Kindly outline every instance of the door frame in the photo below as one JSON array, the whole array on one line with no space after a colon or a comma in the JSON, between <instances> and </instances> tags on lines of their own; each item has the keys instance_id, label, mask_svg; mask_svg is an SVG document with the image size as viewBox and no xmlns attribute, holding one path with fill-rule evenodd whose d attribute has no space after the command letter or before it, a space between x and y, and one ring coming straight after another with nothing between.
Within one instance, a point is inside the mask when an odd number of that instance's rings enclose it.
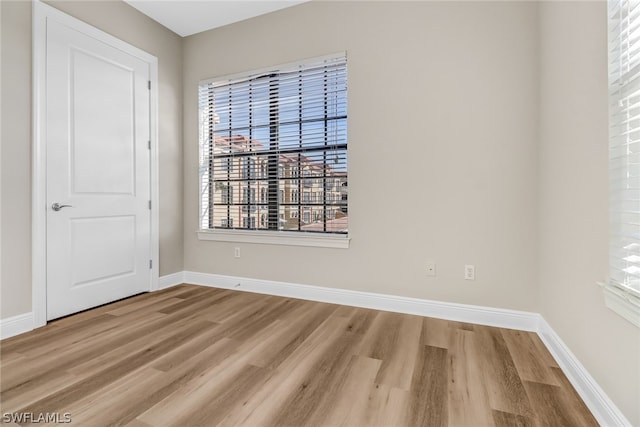
<instances>
[{"instance_id":1,"label":"door frame","mask_svg":"<svg viewBox=\"0 0 640 427\"><path fill-rule=\"evenodd\" d=\"M32 22L33 49L32 100L32 308L34 328L44 326L47 322L47 272L46 265L47 207L46 200L46 142L44 138L46 131L46 30L47 20L54 20L140 59L149 64L151 86L150 95L150 136L151 140L150 161L151 227L150 258L152 262L151 275L148 291L158 290L159 270L159 217L158 158L158 61L156 57L117 38L39 1L34 0Z\"/></svg>"}]
</instances>

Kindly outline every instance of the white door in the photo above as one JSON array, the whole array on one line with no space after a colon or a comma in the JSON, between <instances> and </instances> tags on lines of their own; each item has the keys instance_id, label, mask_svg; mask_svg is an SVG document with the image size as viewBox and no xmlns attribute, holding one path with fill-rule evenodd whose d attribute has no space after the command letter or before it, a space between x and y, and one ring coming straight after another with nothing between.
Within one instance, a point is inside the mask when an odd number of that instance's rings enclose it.
<instances>
[{"instance_id":1,"label":"white door","mask_svg":"<svg viewBox=\"0 0 640 427\"><path fill-rule=\"evenodd\" d=\"M46 128L45 132L47 213L46 252L47 318L52 319L149 290L151 278L150 154L149 145L150 136L149 63L54 20L47 22L46 67Z\"/></svg>"}]
</instances>

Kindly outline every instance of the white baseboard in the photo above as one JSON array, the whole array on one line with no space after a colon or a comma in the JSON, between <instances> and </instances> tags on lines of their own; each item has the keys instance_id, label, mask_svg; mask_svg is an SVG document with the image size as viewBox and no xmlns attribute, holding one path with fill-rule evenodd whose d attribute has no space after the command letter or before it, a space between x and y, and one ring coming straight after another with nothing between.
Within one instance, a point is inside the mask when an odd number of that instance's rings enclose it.
<instances>
[{"instance_id":1,"label":"white baseboard","mask_svg":"<svg viewBox=\"0 0 640 427\"><path fill-rule=\"evenodd\" d=\"M608 427L632 427L631 424L598 384L567 346L541 315L539 321L539 327L537 333L564 373L599 423L603 426Z\"/></svg>"},{"instance_id":2,"label":"white baseboard","mask_svg":"<svg viewBox=\"0 0 640 427\"><path fill-rule=\"evenodd\" d=\"M367 308L432 317L505 328L536 332L540 337L582 399L601 425L608 427L631 427L630 423L541 315L536 313L443 302L364 292L289 283L185 271L180 282L212 287L245 291Z\"/></svg>"},{"instance_id":3,"label":"white baseboard","mask_svg":"<svg viewBox=\"0 0 640 427\"><path fill-rule=\"evenodd\" d=\"M26 313L3 319L0 319L0 339L6 339L30 331L34 329L34 320L32 312Z\"/></svg>"},{"instance_id":4,"label":"white baseboard","mask_svg":"<svg viewBox=\"0 0 640 427\"><path fill-rule=\"evenodd\" d=\"M184 283L184 271L179 272L163 276L160 277L158 283L158 290L167 288L178 285Z\"/></svg>"},{"instance_id":5,"label":"white baseboard","mask_svg":"<svg viewBox=\"0 0 640 427\"><path fill-rule=\"evenodd\" d=\"M290 283L184 271L184 282L199 285L253 292L316 301L418 315L492 326L530 331L537 331L539 317L537 313L476 306L373 293Z\"/></svg>"}]
</instances>

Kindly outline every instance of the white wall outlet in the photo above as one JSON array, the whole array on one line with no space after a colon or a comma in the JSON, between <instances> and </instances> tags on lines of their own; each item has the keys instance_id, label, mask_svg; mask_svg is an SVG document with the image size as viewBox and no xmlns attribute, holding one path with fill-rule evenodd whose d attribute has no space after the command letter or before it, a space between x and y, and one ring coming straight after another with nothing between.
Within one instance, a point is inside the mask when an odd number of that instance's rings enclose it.
<instances>
[{"instance_id":1,"label":"white wall outlet","mask_svg":"<svg viewBox=\"0 0 640 427\"><path fill-rule=\"evenodd\" d=\"M427 261L426 264L426 275L429 276L436 276L436 265L434 261Z\"/></svg>"},{"instance_id":2,"label":"white wall outlet","mask_svg":"<svg viewBox=\"0 0 640 427\"><path fill-rule=\"evenodd\" d=\"M240 249L239 247L235 247L234 250L234 257L236 258L240 258L241 254L240 256Z\"/></svg>"},{"instance_id":3,"label":"white wall outlet","mask_svg":"<svg viewBox=\"0 0 640 427\"><path fill-rule=\"evenodd\" d=\"M464 268L464 279L467 280L475 280L475 266L473 265L465 265Z\"/></svg>"}]
</instances>

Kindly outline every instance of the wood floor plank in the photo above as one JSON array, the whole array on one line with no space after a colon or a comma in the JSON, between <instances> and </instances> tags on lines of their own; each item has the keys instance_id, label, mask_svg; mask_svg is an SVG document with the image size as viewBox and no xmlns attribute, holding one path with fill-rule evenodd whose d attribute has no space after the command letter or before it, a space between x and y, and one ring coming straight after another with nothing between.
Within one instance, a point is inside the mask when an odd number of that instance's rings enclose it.
<instances>
[{"instance_id":1,"label":"wood floor plank","mask_svg":"<svg viewBox=\"0 0 640 427\"><path fill-rule=\"evenodd\" d=\"M7 393L0 398L2 412L18 412L25 404L25 402L31 402L38 401L67 388L79 382L81 378L63 371L55 373L55 375L49 375L45 378L45 382L36 383L30 387L25 388L18 393Z\"/></svg>"},{"instance_id":2,"label":"wood floor plank","mask_svg":"<svg viewBox=\"0 0 640 427\"><path fill-rule=\"evenodd\" d=\"M214 401L214 397L230 387L225 382L234 383L236 376L241 376L247 366L251 366L250 361L255 359L257 355L262 354L268 349L278 345L281 337L275 332L282 329L282 320L276 320L272 322L268 322L258 328L263 332L255 339L241 341L234 333L237 329L232 325L230 337L237 341L244 342L234 353L223 361L213 367L204 375L181 389L179 395L171 399L173 404L178 403L183 409L190 408L187 413L201 412L200 406L205 403ZM170 418L174 410L166 405L149 409L140 419L146 422L159 422ZM279 313L283 313L291 308L289 303L269 307L267 311L262 312L257 317L263 319L266 314L274 318ZM258 327L255 323L255 318L249 322L254 326L250 329L255 331ZM179 418L175 423L180 424L183 418ZM252 335L243 335L244 339ZM223 328L228 324L224 324L220 326ZM227 401L224 408L229 406ZM217 410L222 411L223 407Z\"/></svg>"},{"instance_id":3,"label":"wood floor plank","mask_svg":"<svg viewBox=\"0 0 640 427\"><path fill-rule=\"evenodd\" d=\"M157 405L163 405L171 406L173 413L179 413L181 408L175 404L171 396L182 393L185 387L202 375L208 372L212 366L216 366L232 355L241 343L225 338L218 341L186 360L181 364L167 371L162 371L166 374L145 392L133 395L129 393L121 394L120 403L112 403L109 412L109 419L105 419L105 425L111 425L116 423L127 423L135 417L141 423L145 423L136 417L143 417L145 412ZM161 357L158 362L161 366L165 361ZM153 363L148 368L157 370Z\"/></svg>"},{"instance_id":4,"label":"wood floor plank","mask_svg":"<svg viewBox=\"0 0 640 427\"><path fill-rule=\"evenodd\" d=\"M411 395L408 391L386 386L384 385L376 384L369 392L367 411L361 415L359 420L353 417L353 424L345 424L345 427L356 425L384 427L393 426L403 426L412 427L409 423L409 407L411 400Z\"/></svg>"},{"instance_id":5,"label":"wood floor plank","mask_svg":"<svg viewBox=\"0 0 640 427\"><path fill-rule=\"evenodd\" d=\"M420 349L420 339L422 332L422 317L386 312L381 312L372 318L371 325L366 332L358 353L362 356L380 360L382 363L376 379L376 383L391 387L409 390L413 376L414 362ZM396 351L401 347L404 351Z\"/></svg>"},{"instance_id":6,"label":"wood floor plank","mask_svg":"<svg viewBox=\"0 0 640 427\"><path fill-rule=\"evenodd\" d=\"M73 425L112 425L125 424L137 414L140 406L151 390L166 383L167 379L166 374L147 367L140 370L138 376L122 376L117 380L107 385L99 391L91 393L69 403L59 410L72 414Z\"/></svg>"},{"instance_id":7,"label":"wood floor plank","mask_svg":"<svg viewBox=\"0 0 640 427\"><path fill-rule=\"evenodd\" d=\"M23 365L7 371L1 381L1 388L3 393L10 389L18 387L26 388L29 384L38 383L45 384L48 378L53 378L65 371L73 369L78 371L82 364L88 361L95 363L99 357L104 357L113 347L118 348L126 343L131 343L141 337L147 337L150 332L164 325L154 321L158 319L158 313L149 313L137 322L129 325L122 325L114 320L114 327L107 329L88 338L80 340L76 345L69 345L60 349L56 348L49 350L58 356L53 360L41 357L40 353L27 356Z\"/></svg>"},{"instance_id":8,"label":"wood floor plank","mask_svg":"<svg viewBox=\"0 0 640 427\"><path fill-rule=\"evenodd\" d=\"M252 340L243 342L236 340L232 340L240 343L233 352L201 374L183 385L164 401L148 409L139 419L153 424L180 425L184 413L188 414L197 411L200 406L230 387L236 377L241 376L243 372L249 365L248 361L269 346L276 338L274 331L278 330L280 326L278 322L274 322L262 329L261 333Z\"/></svg>"},{"instance_id":9,"label":"wood floor plank","mask_svg":"<svg viewBox=\"0 0 640 427\"><path fill-rule=\"evenodd\" d=\"M536 334L466 323L229 290L183 285L157 292L143 294L61 319L29 333L0 342L0 405L2 411L43 413L69 411L74 425L151 427L160 426L343 426L347 427L372 426L398 427L433 426L471 427L490 426L598 426L595 420Z\"/></svg>"},{"instance_id":10,"label":"wood floor plank","mask_svg":"<svg viewBox=\"0 0 640 427\"><path fill-rule=\"evenodd\" d=\"M474 332L478 338L479 355L482 359L483 368L483 379L488 391L491 408L505 412L528 417L533 415L532 408L520 377L506 343L503 338L499 329L495 328L477 328Z\"/></svg>"},{"instance_id":11,"label":"wood floor plank","mask_svg":"<svg viewBox=\"0 0 640 427\"><path fill-rule=\"evenodd\" d=\"M24 355L35 357L46 353L57 352L68 347L77 347L78 343L86 342L85 337L93 338L102 333L108 333L111 329L120 332L123 324L130 323L149 317L149 311L154 312L160 307L181 300L174 297L169 292L165 292L160 295L150 294L139 295L131 298L132 302L125 304L126 300L121 300L113 304L114 307L127 308L146 300L150 302L147 306L148 310L140 310L130 315L124 320L117 320L121 317L110 314L114 310L107 306L102 306L94 309L102 314L95 316L90 315L88 310L71 317L78 316L78 321L70 324L68 318L55 320L43 328L34 331L34 336L39 338L21 344L17 343L14 350ZM49 327L53 328L46 336L42 336L40 331ZM55 328L62 323L63 327Z\"/></svg>"},{"instance_id":12,"label":"wood floor plank","mask_svg":"<svg viewBox=\"0 0 640 427\"><path fill-rule=\"evenodd\" d=\"M532 340L528 333L514 330L504 329L500 331L506 343L520 377L523 380L536 382L553 385L559 385L557 380L550 366L545 365L546 358L539 357L540 352Z\"/></svg>"},{"instance_id":13,"label":"wood floor plank","mask_svg":"<svg viewBox=\"0 0 640 427\"><path fill-rule=\"evenodd\" d=\"M448 321L448 324L450 328L459 329L469 331L473 331L476 327L472 324L471 324L464 322L452 321Z\"/></svg>"},{"instance_id":14,"label":"wood floor plank","mask_svg":"<svg viewBox=\"0 0 640 427\"><path fill-rule=\"evenodd\" d=\"M135 419L123 425L127 427L155 427L138 419Z\"/></svg>"},{"instance_id":15,"label":"wood floor plank","mask_svg":"<svg viewBox=\"0 0 640 427\"><path fill-rule=\"evenodd\" d=\"M384 328L387 336L385 340L379 339L379 341L384 341L389 347L384 350L385 354L382 358L382 363L376 378L376 382L392 388L397 388L405 390L409 390L412 382L414 363L418 355L420 348L420 339L422 328L422 318L416 316L402 315L399 323ZM402 348L402 352L397 350ZM381 348L385 344L381 344Z\"/></svg>"},{"instance_id":16,"label":"wood floor plank","mask_svg":"<svg viewBox=\"0 0 640 427\"><path fill-rule=\"evenodd\" d=\"M299 314L297 318L287 326L282 328L282 332L278 336L271 344L262 351L256 354L249 362L254 365L276 370L301 344L305 342L310 335L314 333L320 325L326 321L329 316L334 310L332 306L321 304L310 308L305 305L301 305L305 312Z\"/></svg>"},{"instance_id":17,"label":"wood floor plank","mask_svg":"<svg viewBox=\"0 0 640 427\"><path fill-rule=\"evenodd\" d=\"M538 351L535 356L546 366L557 368L559 368L558 364L544 344L541 339L536 333L532 332L528 332L531 339Z\"/></svg>"},{"instance_id":18,"label":"wood floor plank","mask_svg":"<svg viewBox=\"0 0 640 427\"><path fill-rule=\"evenodd\" d=\"M527 417L521 415L517 415L496 410L493 410L492 414L494 422L495 427L534 427L533 421Z\"/></svg>"},{"instance_id":19,"label":"wood floor plank","mask_svg":"<svg viewBox=\"0 0 640 427\"><path fill-rule=\"evenodd\" d=\"M238 373L216 388L214 392L207 393L205 398L200 400L200 404L194 409L169 423L163 424L169 426L181 427L186 425L207 427L218 423L232 409L232 405L244 396L260 386L261 382L269 376L270 372L266 369L250 365L245 365Z\"/></svg>"},{"instance_id":20,"label":"wood floor plank","mask_svg":"<svg viewBox=\"0 0 640 427\"><path fill-rule=\"evenodd\" d=\"M361 308L355 308L355 310L351 316L349 316L350 320L347 326L347 330L354 333L360 334L364 334L368 332L374 320L378 313L376 310L373 310Z\"/></svg>"},{"instance_id":21,"label":"wood floor plank","mask_svg":"<svg viewBox=\"0 0 640 427\"><path fill-rule=\"evenodd\" d=\"M14 344L13 342L2 345L2 351L15 352L22 354L45 354L63 347L71 345L75 341L80 341L100 332L115 327L113 322L116 317L108 314L103 314L74 325L59 329L53 329L47 334L41 334L37 340L26 341Z\"/></svg>"},{"instance_id":22,"label":"wood floor plank","mask_svg":"<svg viewBox=\"0 0 640 427\"><path fill-rule=\"evenodd\" d=\"M327 410L325 414L326 418L322 421L324 425L347 426L356 425L362 421L366 415L370 413L369 403L371 394L366 390L373 390L376 386L375 379L381 364L380 360L354 355L353 354L345 370L345 380L340 385L339 389L332 394L329 404L333 405L333 410ZM366 425L373 425L373 423L368 420Z\"/></svg>"},{"instance_id":23,"label":"wood floor plank","mask_svg":"<svg viewBox=\"0 0 640 427\"><path fill-rule=\"evenodd\" d=\"M144 348L117 364L107 366L102 370L64 389L21 408L21 412L54 412L63 408L71 402L78 400L84 396L99 389L121 377L134 371L170 349L183 343L206 328L205 322L198 322L185 329L180 331L168 339L155 345Z\"/></svg>"},{"instance_id":24,"label":"wood floor plank","mask_svg":"<svg viewBox=\"0 0 640 427\"><path fill-rule=\"evenodd\" d=\"M163 299L166 295L178 293L188 285L179 285L174 287L150 293L144 293L81 312L49 322L46 326L38 328L26 334L22 334L2 341L0 348L0 358L4 352L14 351L14 347L19 347L21 343L32 343L36 338L51 337L56 333L61 333L72 334L76 328L82 328L84 322L103 315L109 311L131 304L133 304L142 299ZM15 351L22 351L18 349Z\"/></svg>"},{"instance_id":25,"label":"wood floor plank","mask_svg":"<svg viewBox=\"0 0 640 427\"><path fill-rule=\"evenodd\" d=\"M449 395L448 404L448 416L449 424L453 426L475 426L480 427L493 425L493 418L488 394L482 372L483 369L475 334L472 329L464 328L450 328L450 340L448 348L448 375L448 391Z\"/></svg>"},{"instance_id":26,"label":"wood floor plank","mask_svg":"<svg viewBox=\"0 0 640 427\"><path fill-rule=\"evenodd\" d=\"M5 400L10 399L14 396L28 391L31 386L37 385L37 383L45 384L50 381L55 381L56 377L66 375L63 369L54 369L71 363L67 356L71 351L76 350L72 344L75 339L73 335L66 337L65 341L69 344L61 350L56 346L52 346L49 351L42 353L41 351L27 357L28 351L24 353L24 364L13 367L13 369L4 369L2 379L0 383L0 399ZM42 354L61 354L62 357L53 361L42 357ZM84 342L92 337L85 338L84 331L82 333L78 332L81 337L77 341ZM51 344L44 342L42 347L47 347ZM112 325L104 330L113 329ZM107 326L106 322L100 324ZM33 349L38 347L28 347Z\"/></svg>"},{"instance_id":27,"label":"wood floor plank","mask_svg":"<svg viewBox=\"0 0 640 427\"><path fill-rule=\"evenodd\" d=\"M295 349L278 367L274 375L266 382L264 387L246 399L241 406L237 406L218 424L222 426L253 425L275 425L272 420L277 417L281 407L287 404L288 400L302 387L311 369L317 364L319 359L325 356L327 349L343 336L345 327L349 320L337 316L329 318L324 322Z\"/></svg>"},{"instance_id":28,"label":"wood floor plank","mask_svg":"<svg viewBox=\"0 0 640 427\"><path fill-rule=\"evenodd\" d=\"M150 312L134 312L120 316L116 322L118 328L92 338L82 343L71 358L65 358L68 364L74 365L69 370L80 375L89 374L99 367L111 361L123 358L135 351L136 348L147 346L164 339L173 333L172 329L178 329L187 326L195 321L201 320L199 313L195 311L188 314L179 313L167 314L162 313L162 309L180 299L170 298L149 307ZM216 326L210 321L202 324ZM99 343L93 343L95 339Z\"/></svg>"},{"instance_id":29,"label":"wood floor plank","mask_svg":"<svg viewBox=\"0 0 640 427\"><path fill-rule=\"evenodd\" d=\"M551 385L525 381L524 384L532 404L538 408L534 421L535 426L554 426L559 425L565 427L579 427L596 426L599 424L584 423L584 418L573 411L571 407L567 405L567 401L562 396L562 391L560 387Z\"/></svg>"},{"instance_id":30,"label":"wood floor plank","mask_svg":"<svg viewBox=\"0 0 640 427\"><path fill-rule=\"evenodd\" d=\"M279 426L284 425L298 426L303 425L323 425L328 412L334 405L334 399L339 390L343 388L348 372L349 366L348 362L352 359L355 348L363 337L361 335L350 332L343 332L339 339L335 341L332 345L325 349L326 357L319 358L316 364L312 366L297 389L291 393L287 402L280 407L279 411L272 420L273 425Z\"/></svg>"},{"instance_id":31,"label":"wood floor plank","mask_svg":"<svg viewBox=\"0 0 640 427\"><path fill-rule=\"evenodd\" d=\"M187 313L207 308L213 305L217 302L224 301L222 300L233 298L233 294L228 292L218 292L206 295L205 293L203 297L192 299L184 299L158 311L164 314L176 314Z\"/></svg>"},{"instance_id":32,"label":"wood floor plank","mask_svg":"<svg viewBox=\"0 0 640 427\"><path fill-rule=\"evenodd\" d=\"M262 295L246 292L236 292L232 297L220 302L220 304L217 304L215 310L209 310L205 313L206 319L218 323L226 323L235 320L244 318L249 313L253 312L256 308L267 303L267 302Z\"/></svg>"},{"instance_id":33,"label":"wood floor plank","mask_svg":"<svg viewBox=\"0 0 640 427\"><path fill-rule=\"evenodd\" d=\"M197 299L202 296L213 296L220 295L235 296L235 293L224 289L209 288L201 287L184 287L178 292L173 294L172 296L177 298L184 299Z\"/></svg>"},{"instance_id":34,"label":"wood floor plank","mask_svg":"<svg viewBox=\"0 0 640 427\"><path fill-rule=\"evenodd\" d=\"M0 367L4 367L8 368L11 364L15 364L15 366L19 366L24 365L24 361L27 360L25 356L19 353L15 352L5 353L0 359Z\"/></svg>"},{"instance_id":35,"label":"wood floor plank","mask_svg":"<svg viewBox=\"0 0 640 427\"><path fill-rule=\"evenodd\" d=\"M122 316L136 312L156 311L179 302L184 301L184 299L176 295L166 294L161 297L153 299L148 298L146 299L141 299L136 303L125 305L105 312L114 316Z\"/></svg>"},{"instance_id":36,"label":"wood floor plank","mask_svg":"<svg viewBox=\"0 0 640 427\"><path fill-rule=\"evenodd\" d=\"M420 341L421 345L426 345L434 347L446 348L449 344L449 321L441 319L431 318L423 318L423 324Z\"/></svg>"},{"instance_id":37,"label":"wood floor plank","mask_svg":"<svg viewBox=\"0 0 640 427\"><path fill-rule=\"evenodd\" d=\"M362 356L373 358L383 361L388 360L395 348L399 332L402 322L402 315L397 313L387 312L379 312L377 316L373 319L371 326L365 335L362 345L359 351Z\"/></svg>"},{"instance_id":38,"label":"wood floor plank","mask_svg":"<svg viewBox=\"0 0 640 427\"><path fill-rule=\"evenodd\" d=\"M561 388L557 391L566 411L571 412L581 425L586 427L597 426L598 423L590 412L587 407L567 378L558 367L553 367L552 370Z\"/></svg>"},{"instance_id":39,"label":"wood floor plank","mask_svg":"<svg viewBox=\"0 0 640 427\"><path fill-rule=\"evenodd\" d=\"M248 339L261 329L276 321L287 313L295 309L299 302L291 299L279 299L270 304L266 305L256 310L252 313L243 318L241 322L224 323L223 327L230 338L237 339L243 341Z\"/></svg>"},{"instance_id":40,"label":"wood floor plank","mask_svg":"<svg viewBox=\"0 0 640 427\"><path fill-rule=\"evenodd\" d=\"M421 350L416 361L411 389L411 395L408 416L408 425L413 426L437 427L448 425L448 397L446 392L448 381L448 351L443 348L424 345Z\"/></svg>"}]
</instances>

